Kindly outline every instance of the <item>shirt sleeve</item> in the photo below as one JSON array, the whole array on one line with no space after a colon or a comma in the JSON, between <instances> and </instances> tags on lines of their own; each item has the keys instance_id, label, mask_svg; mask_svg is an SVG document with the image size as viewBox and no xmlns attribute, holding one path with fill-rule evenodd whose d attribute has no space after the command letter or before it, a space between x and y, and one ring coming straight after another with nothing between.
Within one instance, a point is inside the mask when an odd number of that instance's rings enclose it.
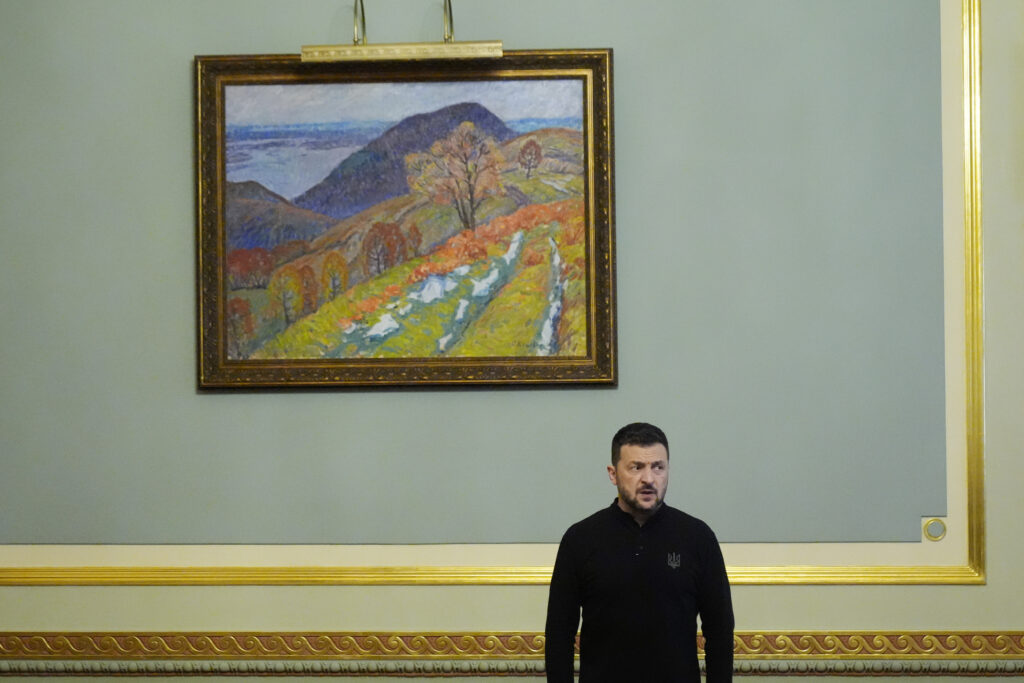
<instances>
[{"instance_id":1,"label":"shirt sleeve","mask_svg":"<svg viewBox=\"0 0 1024 683\"><path fill-rule=\"evenodd\" d=\"M698 606L701 622L701 628L705 641L705 656L707 683L731 683L733 670L734 636L734 617L731 600L731 593L723 557L716 537L710 531L705 550L705 563L701 587L698 593Z\"/></svg>"},{"instance_id":2,"label":"shirt sleeve","mask_svg":"<svg viewBox=\"0 0 1024 683\"><path fill-rule=\"evenodd\" d=\"M572 683L574 679L575 642L580 616L580 594L575 563L567 531L559 546L550 585L545 630L545 666L548 683Z\"/></svg>"}]
</instances>

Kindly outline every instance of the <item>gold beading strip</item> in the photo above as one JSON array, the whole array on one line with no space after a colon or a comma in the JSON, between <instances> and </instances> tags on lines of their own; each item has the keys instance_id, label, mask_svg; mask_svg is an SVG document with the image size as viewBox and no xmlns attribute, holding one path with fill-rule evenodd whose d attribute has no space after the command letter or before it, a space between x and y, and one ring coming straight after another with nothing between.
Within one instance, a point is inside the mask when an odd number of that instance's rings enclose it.
<instances>
[{"instance_id":1,"label":"gold beading strip","mask_svg":"<svg viewBox=\"0 0 1024 683\"><path fill-rule=\"evenodd\" d=\"M260 633L252 632L218 633L186 632L159 633L89 632L53 633L0 632L0 660L42 660L235 659L268 660L293 659L322 660L395 659L541 659L544 651L544 634L533 632L457 633L419 633L401 632L379 633ZM1024 659L1024 631L904 632L743 632L736 633L734 646L737 660L770 659ZM698 637L698 647L703 654L703 640Z\"/></svg>"},{"instance_id":2,"label":"gold beading strip","mask_svg":"<svg viewBox=\"0 0 1024 683\"><path fill-rule=\"evenodd\" d=\"M301 62L365 61L394 60L455 59L498 58L503 57L503 45L501 41L483 41L479 42L382 44L372 45L321 45L303 46L301 50Z\"/></svg>"},{"instance_id":3,"label":"gold beading strip","mask_svg":"<svg viewBox=\"0 0 1024 683\"><path fill-rule=\"evenodd\" d=\"M984 327L981 166L981 19L980 0L961 0L961 12L963 64L964 181L965 265L964 281L965 293L965 344L967 468L968 541L968 563L984 576L986 553L984 482Z\"/></svg>"},{"instance_id":4,"label":"gold beading strip","mask_svg":"<svg viewBox=\"0 0 1024 683\"><path fill-rule=\"evenodd\" d=\"M545 585L550 581L551 567L543 566L530 567L410 566L373 567L345 566L341 567L40 567L0 568L0 585L420 585ZM868 567L768 566L764 567L728 567L731 585L771 585L790 584L811 585L903 584L958 585L984 583L984 573L973 566L929 567Z\"/></svg>"}]
</instances>

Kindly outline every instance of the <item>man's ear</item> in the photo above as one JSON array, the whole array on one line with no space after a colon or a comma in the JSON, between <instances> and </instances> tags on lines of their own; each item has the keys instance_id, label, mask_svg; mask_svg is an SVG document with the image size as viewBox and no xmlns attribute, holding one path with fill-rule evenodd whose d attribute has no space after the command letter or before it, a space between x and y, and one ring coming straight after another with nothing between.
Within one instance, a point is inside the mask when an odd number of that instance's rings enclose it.
<instances>
[{"instance_id":1,"label":"man's ear","mask_svg":"<svg viewBox=\"0 0 1024 683\"><path fill-rule=\"evenodd\" d=\"M607 468L609 478L612 484L617 486L617 476L615 467L611 465L608 465Z\"/></svg>"}]
</instances>

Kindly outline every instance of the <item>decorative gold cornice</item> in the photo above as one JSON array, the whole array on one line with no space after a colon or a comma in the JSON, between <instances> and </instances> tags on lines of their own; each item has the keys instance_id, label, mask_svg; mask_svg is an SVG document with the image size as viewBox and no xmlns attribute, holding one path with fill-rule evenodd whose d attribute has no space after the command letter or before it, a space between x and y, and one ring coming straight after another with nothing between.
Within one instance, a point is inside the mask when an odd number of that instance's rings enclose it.
<instances>
[{"instance_id":1,"label":"decorative gold cornice","mask_svg":"<svg viewBox=\"0 0 1024 683\"><path fill-rule=\"evenodd\" d=\"M536 633L499 633L489 634L457 633L215 633L180 632L171 633L0 633L0 658L29 659L344 659L516 658L543 657L543 635Z\"/></svg>"},{"instance_id":2,"label":"decorative gold cornice","mask_svg":"<svg viewBox=\"0 0 1024 683\"><path fill-rule=\"evenodd\" d=\"M748 658L844 658L924 658L928 659L945 658L1016 659L1024 658L1024 632L976 632L855 632L841 633L819 632L753 633L749 632L737 633L735 640L735 651L737 659Z\"/></svg>"},{"instance_id":3,"label":"decorative gold cornice","mask_svg":"<svg viewBox=\"0 0 1024 683\"><path fill-rule=\"evenodd\" d=\"M380 632L295 633L281 632L157 632L151 633L103 632L36 633L0 632L0 660L194 660L280 660L287 659L320 660L543 659L544 636L535 632L466 633ZM1024 631L887 632L743 632L735 634L736 660L777 659L939 659L1024 660ZM698 647L703 654L703 641L698 637Z\"/></svg>"}]
</instances>

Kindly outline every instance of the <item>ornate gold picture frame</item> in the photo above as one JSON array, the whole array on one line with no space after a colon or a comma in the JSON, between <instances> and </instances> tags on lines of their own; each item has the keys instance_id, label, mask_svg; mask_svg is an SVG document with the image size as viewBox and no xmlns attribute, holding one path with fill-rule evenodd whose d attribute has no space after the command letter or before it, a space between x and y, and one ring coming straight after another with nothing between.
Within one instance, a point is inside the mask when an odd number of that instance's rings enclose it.
<instances>
[{"instance_id":1,"label":"ornate gold picture frame","mask_svg":"<svg viewBox=\"0 0 1024 683\"><path fill-rule=\"evenodd\" d=\"M323 63L302 62L297 55L196 57L196 142L197 146L199 387L206 388L321 386L612 384L616 382L613 213L611 50L512 51L497 59Z\"/></svg>"}]
</instances>

